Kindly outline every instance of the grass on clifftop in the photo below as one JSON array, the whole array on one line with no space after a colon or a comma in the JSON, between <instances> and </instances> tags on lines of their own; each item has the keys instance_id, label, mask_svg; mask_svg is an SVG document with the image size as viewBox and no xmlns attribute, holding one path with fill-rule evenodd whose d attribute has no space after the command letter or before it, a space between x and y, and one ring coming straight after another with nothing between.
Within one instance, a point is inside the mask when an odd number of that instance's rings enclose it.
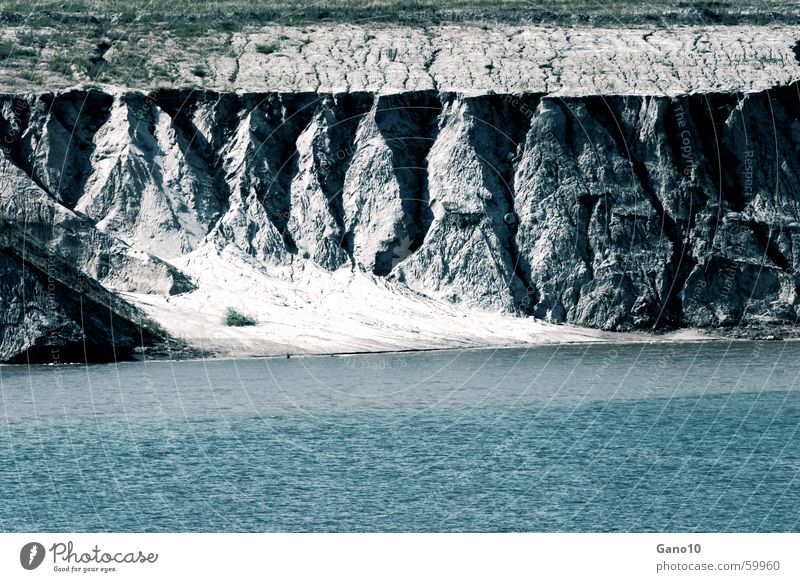
<instances>
[{"instance_id":1,"label":"grass on clifftop","mask_svg":"<svg viewBox=\"0 0 800 582\"><path fill-rule=\"evenodd\" d=\"M232 32L244 25L255 25L273 22L284 24L300 24L323 21L356 22L370 21L400 24L433 24L472 21L524 23L630 25L654 23L707 24L757 24L798 19L798 6L784 0L668 0L664 2L643 2L639 0L324 0L212 0L194 4L177 3L172 0L78 0L67 2L56 0L5 0L0 11L1 22L34 25L59 26L72 23L94 26L112 22L124 26L146 27L155 23L178 34L201 34L210 28L219 32Z\"/></svg>"},{"instance_id":2,"label":"grass on clifftop","mask_svg":"<svg viewBox=\"0 0 800 582\"><path fill-rule=\"evenodd\" d=\"M421 27L464 24L488 29L497 24L661 28L674 25L747 24L800 24L800 3L789 4L783 0L670 0L654 4L631 0L327 0L213 0L191 4L162 0L137 1L133 0L4 0L0 5L0 79L6 87L40 85L55 87L99 83L113 83L129 87L165 86L185 79L188 70L195 81L202 79L219 84L226 80L213 77L214 69L206 67L213 59L238 57L241 49L234 35L257 31L270 24L293 26L304 32L326 23L350 23L367 27L396 26ZM256 52L267 55L284 51L288 35L255 45ZM235 79L234 64L227 80ZM365 44L375 37L365 32Z\"/></svg>"}]
</instances>

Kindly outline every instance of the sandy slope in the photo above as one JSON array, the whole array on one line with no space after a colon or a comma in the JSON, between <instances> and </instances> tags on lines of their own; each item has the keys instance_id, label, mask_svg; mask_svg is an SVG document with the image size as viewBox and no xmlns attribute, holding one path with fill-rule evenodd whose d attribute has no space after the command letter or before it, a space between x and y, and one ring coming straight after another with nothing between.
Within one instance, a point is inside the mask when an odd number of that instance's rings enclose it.
<instances>
[{"instance_id":1,"label":"sandy slope","mask_svg":"<svg viewBox=\"0 0 800 582\"><path fill-rule=\"evenodd\" d=\"M550 343L667 341L673 339L701 339L701 334L693 332L654 337L635 333L611 333L543 322L436 301L414 293L402 286L368 274L343 268L331 273L308 262L269 268L273 274L264 273L264 267L232 247L219 251L208 245L172 262L199 283L196 291L171 297L128 293L123 295L138 305L175 335L195 346L223 356L262 356L291 354L315 354L545 344ZM229 306L256 317L258 326L235 328L224 326L223 314Z\"/></svg>"}]
</instances>

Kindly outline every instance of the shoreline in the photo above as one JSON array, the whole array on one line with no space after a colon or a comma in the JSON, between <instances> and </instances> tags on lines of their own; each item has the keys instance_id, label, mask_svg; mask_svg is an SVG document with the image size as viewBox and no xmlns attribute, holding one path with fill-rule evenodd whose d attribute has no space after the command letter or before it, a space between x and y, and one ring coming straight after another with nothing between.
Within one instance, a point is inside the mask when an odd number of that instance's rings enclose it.
<instances>
[{"instance_id":1,"label":"shoreline","mask_svg":"<svg viewBox=\"0 0 800 582\"><path fill-rule=\"evenodd\" d=\"M378 280L367 273L344 271L327 272L312 264L267 276L230 248L217 253L205 248L172 263L195 280L197 290L167 298L154 295L123 293L123 297L138 307L150 318L161 323L174 340L132 355L138 360L199 360L320 356L347 356L473 349L529 348L545 345L670 343L674 342L773 339L798 336L798 330L787 324L761 324L754 322L729 328L683 328L658 331L611 331L525 318L428 297L397 283ZM253 317L257 325L233 328L224 324L225 306Z\"/></svg>"},{"instance_id":2,"label":"shoreline","mask_svg":"<svg viewBox=\"0 0 800 582\"><path fill-rule=\"evenodd\" d=\"M146 354L142 357L110 363L129 363L211 361L315 358L334 357L343 358L363 356L376 356L418 354L436 352L530 349L549 347L595 346L599 345L618 346L643 346L659 344L687 344L760 342L786 341L791 342L800 341L800 337L778 338L760 338L703 334L694 330L679 330L657 335L647 335L643 332L608 332L629 335L642 335L638 337L607 340L599 338L594 339L553 342L523 342L510 344L430 347L365 351L341 351L310 353L274 353L259 355L250 354L236 355L232 352L183 357L154 357Z\"/></svg>"},{"instance_id":3,"label":"shoreline","mask_svg":"<svg viewBox=\"0 0 800 582\"><path fill-rule=\"evenodd\" d=\"M20 364L0 363L0 367L13 368L29 367L94 366L102 365L223 361L323 358L329 357L344 358L364 356L380 356L418 354L437 352L534 349L548 347L596 346L600 345L617 346L637 346L686 344L762 342L800 342L800 330L796 330L797 336L781 337L771 334L766 336L724 335L717 333L725 328L716 328L709 331L690 329L674 330L658 334L643 332L602 332L606 334L619 334L611 338L598 337L582 340L534 341L500 344L479 344L464 346L443 345L438 347L405 348L351 351L262 353L237 354L233 351L215 351L189 347L164 353L161 348L147 348L143 351L134 351L131 358L104 362L18 363Z\"/></svg>"}]
</instances>

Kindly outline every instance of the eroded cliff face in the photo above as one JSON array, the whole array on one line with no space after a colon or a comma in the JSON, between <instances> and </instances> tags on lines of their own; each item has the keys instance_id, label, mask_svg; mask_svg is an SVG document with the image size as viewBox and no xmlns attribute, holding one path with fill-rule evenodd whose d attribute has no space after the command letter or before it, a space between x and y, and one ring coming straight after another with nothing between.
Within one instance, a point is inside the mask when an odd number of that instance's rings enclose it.
<instances>
[{"instance_id":1,"label":"eroded cliff face","mask_svg":"<svg viewBox=\"0 0 800 582\"><path fill-rule=\"evenodd\" d=\"M292 269L310 261L328 271L357 270L403 285L430 298L556 322L613 330L722 326L752 322L793 324L797 316L800 250L800 97L797 84L745 95L555 97L534 94L469 96L427 90L389 95L292 93L242 94L173 90L145 94L90 91L0 97L0 212L41 246L112 291L170 295L192 292L194 282L171 263L203 246L234 247L256 260L266 274L291 279ZM10 341L31 331L14 319L4 318L2 359L11 359L36 340Z\"/></svg>"},{"instance_id":2,"label":"eroded cliff face","mask_svg":"<svg viewBox=\"0 0 800 582\"><path fill-rule=\"evenodd\" d=\"M129 358L135 349L166 345L171 339L165 331L147 318L143 312L119 297L54 253L11 221L3 219L0 224L0 342L3 361L14 363L55 363L113 361Z\"/></svg>"}]
</instances>

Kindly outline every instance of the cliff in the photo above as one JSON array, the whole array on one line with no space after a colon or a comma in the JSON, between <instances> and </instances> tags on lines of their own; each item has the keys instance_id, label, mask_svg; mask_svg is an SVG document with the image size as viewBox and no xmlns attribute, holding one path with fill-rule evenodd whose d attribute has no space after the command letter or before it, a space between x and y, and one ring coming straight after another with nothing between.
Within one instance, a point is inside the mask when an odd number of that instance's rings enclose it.
<instances>
[{"instance_id":1,"label":"cliff","mask_svg":"<svg viewBox=\"0 0 800 582\"><path fill-rule=\"evenodd\" d=\"M382 306L369 315L350 305L354 334L373 317L385 328L384 341L347 343L348 349L391 347L392 322L375 314L408 308L417 328L428 313L503 314L497 321L541 321L614 331L708 328L755 324L793 324L797 318L800 250L800 86L790 84L760 91L654 95L466 94L446 91L242 93L171 89L150 92L75 90L52 94L17 94L0 97L0 212L28 239L116 297L135 303L173 334L195 338L185 320L193 318L201 344L203 320L209 324L232 302L272 317L268 303L299 313L295 300L311 288L329 289L320 299L339 306L373 296ZM18 360L25 349L40 345L41 328L12 314L8 287L4 292L1 360ZM276 338L267 352L310 350L323 344L303 343L304 330L287 331L274 322L243 333ZM223 271L235 264L247 270L255 304L223 292L235 282L209 274L211 264ZM41 274L21 272L19 252L4 254L4 281L20 280L19 286L42 285ZM38 291L27 294L27 309L46 309ZM61 292L56 303L70 313L70 293ZM466 333L455 344L481 343L480 337ZM418 336L433 340L435 329ZM449 312L451 304L468 311ZM499 332L497 343L511 340Z\"/></svg>"},{"instance_id":2,"label":"cliff","mask_svg":"<svg viewBox=\"0 0 800 582\"><path fill-rule=\"evenodd\" d=\"M115 361L130 358L135 349L166 345L170 339L168 334L136 308L75 268L61 257L47 250L37 239L30 236L15 224L4 219L0 223L0 341L0 354L4 361L12 363L50 363Z\"/></svg>"}]
</instances>

